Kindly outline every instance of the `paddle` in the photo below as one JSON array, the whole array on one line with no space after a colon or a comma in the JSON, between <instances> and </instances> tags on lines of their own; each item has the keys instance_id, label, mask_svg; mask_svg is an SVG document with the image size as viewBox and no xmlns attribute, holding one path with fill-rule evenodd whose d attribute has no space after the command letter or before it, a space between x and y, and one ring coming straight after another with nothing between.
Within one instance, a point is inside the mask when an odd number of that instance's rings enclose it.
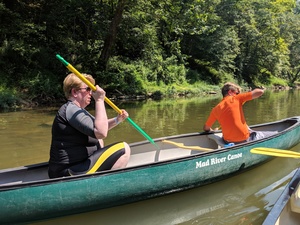
<instances>
[{"instance_id":1,"label":"paddle","mask_svg":"<svg viewBox=\"0 0 300 225\"><path fill-rule=\"evenodd\" d=\"M258 147L250 150L250 152L256 154L260 154L272 156L285 157L300 158L300 153L292 151L286 150L276 149L272 148Z\"/></svg>"},{"instance_id":2,"label":"paddle","mask_svg":"<svg viewBox=\"0 0 300 225\"><path fill-rule=\"evenodd\" d=\"M58 54L56 56L57 60L58 59L72 72L87 85L94 91L96 90L96 87L88 80L78 71L69 63L62 57ZM128 117L127 118L127 119L134 128L139 132L147 139L158 148L158 147L151 137L147 134L135 123ZM105 102L113 108L117 113L121 114L122 112L117 106L106 97L105 98Z\"/></svg>"},{"instance_id":3,"label":"paddle","mask_svg":"<svg viewBox=\"0 0 300 225\"><path fill-rule=\"evenodd\" d=\"M182 143L179 143L168 140L162 140L163 143L167 143L173 145L174 145L180 148L192 150L208 151L211 151L215 149L213 149L200 147L198 146L186 146Z\"/></svg>"}]
</instances>

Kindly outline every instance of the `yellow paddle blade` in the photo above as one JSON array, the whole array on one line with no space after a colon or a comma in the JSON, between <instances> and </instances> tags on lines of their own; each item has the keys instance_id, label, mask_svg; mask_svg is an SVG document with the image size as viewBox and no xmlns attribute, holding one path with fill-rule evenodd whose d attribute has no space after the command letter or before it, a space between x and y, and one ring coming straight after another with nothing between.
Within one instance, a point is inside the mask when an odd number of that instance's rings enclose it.
<instances>
[{"instance_id":1,"label":"yellow paddle blade","mask_svg":"<svg viewBox=\"0 0 300 225\"><path fill-rule=\"evenodd\" d=\"M197 146L186 146L182 143L179 143L168 140L162 140L163 143L167 143L173 145L174 145L180 148L192 150L208 151L215 150L213 149L208 148L204 148Z\"/></svg>"},{"instance_id":2,"label":"yellow paddle blade","mask_svg":"<svg viewBox=\"0 0 300 225\"><path fill-rule=\"evenodd\" d=\"M250 150L251 153L267 155L272 156L283 157L300 158L300 153L292 151L279 149L270 148L262 147L258 147Z\"/></svg>"}]
</instances>

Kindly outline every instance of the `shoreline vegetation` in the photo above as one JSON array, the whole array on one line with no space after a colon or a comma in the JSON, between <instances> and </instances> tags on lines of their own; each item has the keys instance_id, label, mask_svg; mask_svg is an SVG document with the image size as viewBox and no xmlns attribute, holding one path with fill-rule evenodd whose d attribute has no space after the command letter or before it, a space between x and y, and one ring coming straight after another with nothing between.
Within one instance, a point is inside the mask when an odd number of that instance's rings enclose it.
<instances>
[{"instance_id":1,"label":"shoreline vegetation","mask_svg":"<svg viewBox=\"0 0 300 225\"><path fill-rule=\"evenodd\" d=\"M157 90L149 91L145 94L125 94L118 90L117 89L111 92L107 92L107 97L113 101L131 101L154 100L160 100L166 98L182 98L180 97L188 98L200 96L203 97L209 97L215 95L221 95L220 88L222 87L215 85L207 85L207 84L200 87L196 85L191 87L176 87L172 86L161 88L157 87ZM66 101L63 95L59 98L55 98L54 96L38 97L34 97L30 94L25 91L20 92L14 91L10 91L2 88L0 91L0 112L7 111L33 109L37 107L44 106L56 106L61 104ZM272 90L281 90L298 89L300 88L300 84L296 84L292 87L288 86L275 85L266 87L262 86L257 87ZM241 85L244 91L248 91L253 88L245 85Z\"/></svg>"},{"instance_id":2,"label":"shoreline vegetation","mask_svg":"<svg viewBox=\"0 0 300 225\"><path fill-rule=\"evenodd\" d=\"M43 1L23 1L5 0L0 3L1 20L0 43L0 81L0 111L54 105L65 101L62 89L63 78L71 71L54 56L59 55L81 72L93 75L96 81L107 93L107 97L113 100L129 100L172 98L179 96L187 97L194 96L209 96L220 93L220 87L226 82L230 81L238 84L246 90L250 88L261 87L268 89L286 89L285 87L296 88L300 77L299 53L300 49L300 1L291 0L281 1L259 1L255 0L225 1L178 1L174 0L160 1L97 1L93 0L79 1L61 0Z\"/></svg>"}]
</instances>

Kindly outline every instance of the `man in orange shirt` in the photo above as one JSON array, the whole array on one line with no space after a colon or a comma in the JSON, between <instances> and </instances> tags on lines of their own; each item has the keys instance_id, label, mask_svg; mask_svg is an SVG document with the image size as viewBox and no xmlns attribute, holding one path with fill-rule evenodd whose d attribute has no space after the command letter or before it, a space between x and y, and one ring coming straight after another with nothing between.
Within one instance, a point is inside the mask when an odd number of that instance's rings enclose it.
<instances>
[{"instance_id":1,"label":"man in orange shirt","mask_svg":"<svg viewBox=\"0 0 300 225\"><path fill-rule=\"evenodd\" d=\"M233 143L237 144L252 140L263 138L278 133L276 132L259 132L250 130L245 120L242 105L246 102L262 96L264 92L264 90L256 88L250 92L240 93L242 88L232 82L227 82L222 88L222 92L223 98L221 102L216 106L212 110L203 128L205 132L206 131L213 131L212 126L217 119L222 128L223 138L226 143Z\"/></svg>"}]
</instances>

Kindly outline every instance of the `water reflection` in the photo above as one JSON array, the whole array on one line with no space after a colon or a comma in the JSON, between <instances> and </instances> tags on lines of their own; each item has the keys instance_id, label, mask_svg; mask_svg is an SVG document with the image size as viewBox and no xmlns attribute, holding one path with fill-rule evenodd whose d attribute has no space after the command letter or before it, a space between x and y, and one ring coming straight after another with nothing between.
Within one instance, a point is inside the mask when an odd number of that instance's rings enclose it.
<instances>
[{"instance_id":1,"label":"water reflection","mask_svg":"<svg viewBox=\"0 0 300 225\"><path fill-rule=\"evenodd\" d=\"M265 183L266 187L254 193L249 192L249 196L245 195L244 189L240 189L239 192L235 192L228 195L223 196L220 200L220 204L208 210L205 216L201 215L191 220L184 223L180 223L181 225L188 224L228 224L232 225L247 224L260 224L264 221L265 216L274 204L280 194L283 190L285 186L291 178L295 171L295 170L290 173L282 178L269 185L270 179ZM252 181L248 180L249 183L248 188ZM225 217L224 212L226 212Z\"/></svg>"}]
</instances>

